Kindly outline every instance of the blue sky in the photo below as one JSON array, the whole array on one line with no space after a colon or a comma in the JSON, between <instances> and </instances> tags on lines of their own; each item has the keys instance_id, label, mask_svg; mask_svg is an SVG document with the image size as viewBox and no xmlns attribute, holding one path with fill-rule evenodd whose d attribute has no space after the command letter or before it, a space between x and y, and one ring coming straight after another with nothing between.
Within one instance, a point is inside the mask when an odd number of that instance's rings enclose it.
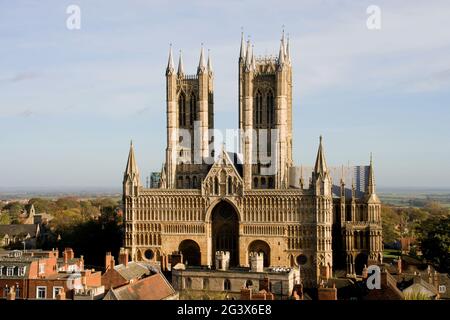
<instances>
[{"instance_id":1,"label":"blue sky","mask_svg":"<svg viewBox=\"0 0 450 320\"><path fill-rule=\"evenodd\" d=\"M256 54L277 54L283 24L290 35L293 70L294 157L296 164L313 165L319 136L323 134L328 164L367 164L373 151L378 186L450 187L450 54L449 1L215 1L74 1L0 1L0 187L120 187L131 137L134 142L141 175L160 169L163 160L165 144L165 72L169 43L173 43L174 52L182 49L186 73L195 73L201 42L211 51L215 73L215 119L217 129L237 128L237 64L241 26L254 44ZM66 29L66 8L73 3L81 7L81 30ZM381 30L368 30L366 8L373 3L381 8Z\"/></svg>"}]
</instances>

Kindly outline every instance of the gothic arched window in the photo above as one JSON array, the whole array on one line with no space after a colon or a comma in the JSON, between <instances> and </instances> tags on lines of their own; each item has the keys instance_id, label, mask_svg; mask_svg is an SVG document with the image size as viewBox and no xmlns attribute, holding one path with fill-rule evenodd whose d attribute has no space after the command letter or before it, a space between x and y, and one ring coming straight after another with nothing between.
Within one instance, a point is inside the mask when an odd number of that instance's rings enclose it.
<instances>
[{"instance_id":1,"label":"gothic arched window","mask_svg":"<svg viewBox=\"0 0 450 320\"><path fill-rule=\"evenodd\" d=\"M226 291L231 290L231 283L229 279L225 279L224 282L224 290Z\"/></svg>"},{"instance_id":2,"label":"gothic arched window","mask_svg":"<svg viewBox=\"0 0 450 320\"><path fill-rule=\"evenodd\" d=\"M232 194L233 192L233 185L232 178L230 177L228 177L228 194Z\"/></svg>"},{"instance_id":3,"label":"gothic arched window","mask_svg":"<svg viewBox=\"0 0 450 320\"><path fill-rule=\"evenodd\" d=\"M266 100L267 106L267 110L266 108L267 114L267 123L269 127L273 125L274 123L274 98L273 93L270 89L267 94Z\"/></svg>"},{"instance_id":4,"label":"gothic arched window","mask_svg":"<svg viewBox=\"0 0 450 320\"><path fill-rule=\"evenodd\" d=\"M258 125L262 124L262 95L260 91L258 90L256 94L255 100L256 110L256 117L255 124Z\"/></svg>"},{"instance_id":5,"label":"gothic arched window","mask_svg":"<svg viewBox=\"0 0 450 320\"><path fill-rule=\"evenodd\" d=\"M185 102L186 104L186 98L183 92L180 93L178 104L179 110L178 116L179 114L179 126L182 127L186 125L186 107Z\"/></svg>"},{"instance_id":6,"label":"gothic arched window","mask_svg":"<svg viewBox=\"0 0 450 320\"><path fill-rule=\"evenodd\" d=\"M217 177L215 177L214 180L214 194L217 194L215 195L219 194L219 181Z\"/></svg>"},{"instance_id":7,"label":"gothic arched window","mask_svg":"<svg viewBox=\"0 0 450 320\"><path fill-rule=\"evenodd\" d=\"M196 97L194 93L192 93L190 97L190 124L193 125L195 120L198 120L197 109L196 101Z\"/></svg>"}]
</instances>

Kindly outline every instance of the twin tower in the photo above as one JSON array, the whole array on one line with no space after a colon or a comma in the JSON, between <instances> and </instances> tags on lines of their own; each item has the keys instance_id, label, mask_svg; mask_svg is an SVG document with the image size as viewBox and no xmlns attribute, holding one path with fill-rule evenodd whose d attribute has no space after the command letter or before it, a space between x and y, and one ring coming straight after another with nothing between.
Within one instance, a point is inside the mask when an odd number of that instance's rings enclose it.
<instances>
[{"instance_id":1,"label":"twin tower","mask_svg":"<svg viewBox=\"0 0 450 320\"><path fill-rule=\"evenodd\" d=\"M245 188L284 189L289 187L289 168L293 165L292 156L292 69L289 40L282 33L278 56L269 56L257 57L254 53L254 48L250 41L245 41L242 33L238 64L239 90L239 155L234 156L241 168ZM214 88L213 84L214 74L210 54L205 60L205 53L202 45L196 74L190 75L185 73L181 51L176 71L174 64L171 47L166 71L167 132L166 162L161 175L161 187L169 189L191 189L200 188L201 181L205 178L212 163L206 159L214 157L215 151L212 146L214 141L212 130L214 126Z\"/></svg>"}]
</instances>

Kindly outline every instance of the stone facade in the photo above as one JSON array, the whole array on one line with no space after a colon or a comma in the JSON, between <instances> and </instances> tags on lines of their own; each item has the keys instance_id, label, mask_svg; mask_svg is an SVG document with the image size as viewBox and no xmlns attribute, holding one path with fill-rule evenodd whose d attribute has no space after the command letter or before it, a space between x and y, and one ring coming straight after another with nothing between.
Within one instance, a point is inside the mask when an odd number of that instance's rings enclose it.
<instances>
[{"instance_id":1,"label":"stone facade","mask_svg":"<svg viewBox=\"0 0 450 320\"><path fill-rule=\"evenodd\" d=\"M175 72L171 48L166 73L167 97L167 138L166 159L161 174L160 188L150 189L142 187L136 162L133 145L131 145L123 183L123 198L125 218L125 245L134 261L160 261L175 251L181 251L188 265L213 265L216 251L230 251L230 266L249 266L250 252L263 252L264 267L275 266L300 267L303 283L307 286L317 286L323 278L330 276L333 269L342 268L350 274L361 273L363 266L371 261L380 263L382 259L382 238L380 202L376 195L373 164L371 159L364 193L356 192L354 184L349 189L342 178L340 185L334 183L327 163L321 137L316 161L308 184L302 178L295 182L289 172L293 169L292 150L292 68L288 43L283 34L278 57L257 58L253 53L252 45L242 39L238 62L239 76L239 119L240 139L239 154L226 152L225 146L216 154L209 144L215 139L208 130L213 128L213 71L210 56L206 64L202 47L196 75L185 75L181 53L177 72ZM265 146L276 171L270 171L261 156L264 145L251 131L270 135ZM179 138L187 132L193 140ZM204 159L215 156L210 165Z\"/></svg>"}]
</instances>

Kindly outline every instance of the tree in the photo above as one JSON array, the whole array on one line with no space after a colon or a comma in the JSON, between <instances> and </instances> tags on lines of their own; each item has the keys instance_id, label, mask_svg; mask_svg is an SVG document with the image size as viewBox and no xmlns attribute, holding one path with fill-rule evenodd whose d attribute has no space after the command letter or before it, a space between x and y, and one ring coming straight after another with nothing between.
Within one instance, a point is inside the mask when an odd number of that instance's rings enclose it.
<instances>
[{"instance_id":1,"label":"tree","mask_svg":"<svg viewBox=\"0 0 450 320\"><path fill-rule=\"evenodd\" d=\"M12 223L11 222L9 214L6 212L4 213L0 213L0 225L4 225Z\"/></svg>"},{"instance_id":2,"label":"tree","mask_svg":"<svg viewBox=\"0 0 450 320\"><path fill-rule=\"evenodd\" d=\"M418 229L422 252L424 257L438 269L443 272L450 273L450 216L443 217L440 216L436 217L432 217L424 221L419 229Z\"/></svg>"},{"instance_id":3,"label":"tree","mask_svg":"<svg viewBox=\"0 0 450 320\"><path fill-rule=\"evenodd\" d=\"M391 207L382 205L382 222L383 234L384 242L388 243L392 243L398 240L400 236L400 234L397 229L397 228L401 221L401 217L395 209Z\"/></svg>"}]
</instances>

